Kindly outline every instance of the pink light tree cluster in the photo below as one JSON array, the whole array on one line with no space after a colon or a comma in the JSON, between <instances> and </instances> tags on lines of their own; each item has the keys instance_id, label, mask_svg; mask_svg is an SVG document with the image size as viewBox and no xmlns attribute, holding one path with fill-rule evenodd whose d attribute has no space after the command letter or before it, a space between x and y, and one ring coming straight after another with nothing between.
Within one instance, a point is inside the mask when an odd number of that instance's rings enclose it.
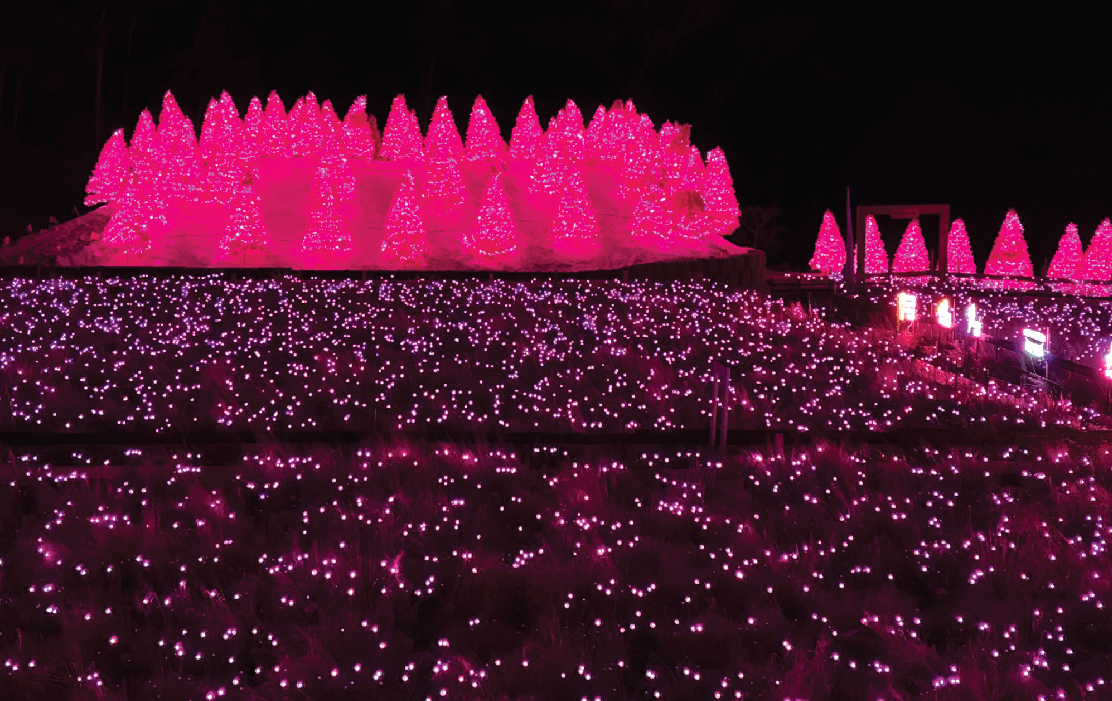
<instances>
[{"instance_id":1,"label":"pink light tree cluster","mask_svg":"<svg viewBox=\"0 0 1112 701\"><path fill-rule=\"evenodd\" d=\"M740 210L724 152L716 147L704 156L690 141L690 126L667 122L657 131L648 115L639 114L631 101L616 101L610 109L599 105L587 127L578 106L569 99L543 130L531 96L524 101L507 144L483 96L476 97L463 140L445 98L439 98L426 135L401 94L394 99L382 134L373 115L368 114L365 95L355 99L342 121L329 100L320 103L312 91L297 100L288 112L276 92L270 92L265 105L254 96L243 118L227 91L208 103L198 140L194 126L167 91L157 125L146 110L141 115L129 146L122 129L113 134L105 145L87 187L87 204L108 203L116 209L103 241L133 254L149 251L151 229L165 222L165 210L175 199L221 204L229 218L219 246L226 255L269 247L256 186L260 158L302 158L316 161L310 205L310 224L301 243L303 252L343 252L351 249L347 205L357 192L352 163L387 160L408 165L415 195L404 180L395 194L394 205L422 214L399 218L395 232L412 229L420 215L453 212L469 198L461 169L466 164L493 168L465 246L483 260L506 255L518 247L502 171L514 162L527 166L530 194L558 203L550 231L551 242L574 240L597 246L598 227L584 167L612 167L618 178L620 195L633 205L635 238L664 245L733 231L739 224ZM418 247L387 245L408 262L423 260Z\"/></svg>"}]
</instances>

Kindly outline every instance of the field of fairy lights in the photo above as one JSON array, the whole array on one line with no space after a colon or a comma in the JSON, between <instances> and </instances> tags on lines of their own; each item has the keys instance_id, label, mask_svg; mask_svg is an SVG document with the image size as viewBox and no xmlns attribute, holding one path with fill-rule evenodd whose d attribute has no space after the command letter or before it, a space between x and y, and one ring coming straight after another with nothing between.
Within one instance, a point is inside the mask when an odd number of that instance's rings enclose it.
<instances>
[{"instance_id":1,"label":"field of fairy lights","mask_svg":"<svg viewBox=\"0 0 1112 701\"><path fill-rule=\"evenodd\" d=\"M671 283L570 280L323 279L300 275L253 281L208 271L203 273L4 280L0 304L0 698L213 699L1099 699L1112 683L1112 576L1106 539L1112 532L1109 420L1098 410L1009 385L939 374L884 325L850 326L815 310L704 282ZM731 364L731 432L746 439L719 452L675 438L708 427L713 363ZM1101 299L1079 299L1078 345L1110 334ZM1006 327L1027 312L1002 300L980 303L986 330ZM1052 320L1067 312L1044 305L1037 312Z\"/></svg>"}]
</instances>

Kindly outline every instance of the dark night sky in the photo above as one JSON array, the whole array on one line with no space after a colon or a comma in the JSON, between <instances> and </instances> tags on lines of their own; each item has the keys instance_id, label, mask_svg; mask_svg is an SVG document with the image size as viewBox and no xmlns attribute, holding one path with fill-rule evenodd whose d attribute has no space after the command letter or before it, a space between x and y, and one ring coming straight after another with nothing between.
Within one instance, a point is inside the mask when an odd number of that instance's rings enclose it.
<instances>
[{"instance_id":1,"label":"dark night sky","mask_svg":"<svg viewBox=\"0 0 1112 701\"><path fill-rule=\"evenodd\" d=\"M1086 244L1100 219L1112 215L1112 156L1109 45L1095 17L947 12L932 6L922 15L847 15L837 8L777 15L740 2L613 2L500 4L489 10L461 2L299 3L297 12L274 11L275 3L106 0L103 26L100 2L64 12L34 3L6 3L0 10L0 233L9 234L71 216L104 138L121 125L130 133L143 106L156 116L163 92L170 88L198 127L208 99L227 88L243 111L252 95L278 90L288 106L309 88L344 112L355 95L368 94L368 107L383 125L392 96L402 91L426 125L436 96L446 94L462 130L475 94L486 96L507 138L523 97L534 93L543 124L571 96L588 119L597 104L629 97L658 124L667 119L693 124L692 141L702 149L725 148L742 205L779 205L785 228L780 259L805 267L825 207L844 219L844 186L851 185L855 204L948 203L967 222L977 259L983 265L1006 210L1014 206L1022 217L1036 270L1052 253L1066 222L1078 222ZM95 85L102 27L104 31L103 138L95 141ZM889 253L893 253L904 224L881 221Z\"/></svg>"}]
</instances>

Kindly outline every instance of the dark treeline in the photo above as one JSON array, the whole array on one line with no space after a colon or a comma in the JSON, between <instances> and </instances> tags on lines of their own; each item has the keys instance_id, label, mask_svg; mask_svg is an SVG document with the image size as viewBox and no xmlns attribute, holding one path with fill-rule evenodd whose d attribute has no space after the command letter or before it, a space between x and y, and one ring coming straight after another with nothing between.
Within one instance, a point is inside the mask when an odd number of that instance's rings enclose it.
<instances>
[{"instance_id":1,"label":"dark treeline","mask_svg":"<svg viewBox=\"0 0 1112 701\"><path fill-rule=\"evenodd\" d=\"M72 217L100 147L114 128L131 129L144 106L156 114L163 92L170 88L198 127L208 99L226 88L243 111L251 97L277 89L288 104L310 89L342 110L361 93L382 124L393 95L403 91L426 125L437 96L446 95L462 125L475 95L484 94L507 137L523 97L533 93L544 122L571 96L589 118L596 104L629 97L658 124L667 119L693 124L692 139L703 151L721 145L731 165L740 203L756 208L738 240L772 247L770 261L804 268L825 207L843 219L847 183L857 204L947 202L966 220L978 262L983 265L1007 208L1020 211L1036 270L1050 257L1066 223L1076 220L1086 243L1101 218L1112 215L1112 148L1104 124L1107 72L1095 23L1083 17L953 15L901 16L844 15L833 9L775 17L745 3L613 0L609 3L542 4L505 12L458 2L384 3L354 11L348 6L303 5L289 12L261 2L104 0L87 4L8 3L0 7L0 234L10 237ZM900 222L880 222L891 254L902 231ZM929 246L935 236L924 223Z\"/></svg>"}]
</instances>

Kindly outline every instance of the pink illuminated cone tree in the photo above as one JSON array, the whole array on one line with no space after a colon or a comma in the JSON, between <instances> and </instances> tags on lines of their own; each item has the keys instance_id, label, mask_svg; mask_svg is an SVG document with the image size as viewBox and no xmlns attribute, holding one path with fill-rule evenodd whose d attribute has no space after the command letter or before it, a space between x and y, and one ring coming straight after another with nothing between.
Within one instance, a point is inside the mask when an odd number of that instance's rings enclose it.
<instances>
[{"instance_id":1,"label":"pink illuminated cone tree","mask_svg":"<svg viewBox=\"0 0 1112 701\"><path fill-rule=\"evenodd\" d=\"M169 197L189 197L203 187L204 172L193 123L180 110L171 92L167 91L164 97L154 144L154 157L158 180L157 187Z\"/></svg>"},{"instance_id":2,"label":"pink illuminated cone tree","mask_svg":"<svg viewBox=\"0 0 1112 701\"><path fill-rule=\"evenodd\" d=\"M292 140L289 121L284 105L276 91L272 91L268 97L264 118L265 147L264 151L265 155L291 157L292 153Z\"/></svg>"},{"instance_id":3,"label":"pink illuminated cone tree","mask_svg":"<svg viewBox=\"0 0 1112 701\"><path fill-rule=\"evenodd\" d=\"M425 163L424 180L421 190L422 206L425 211L442 212L450 212L465 202L467 193L459 163L453 156L445 155L443 151L434 149L438 156L434 159L430 153Z\"/></svg>"},{"instance_id":4,"label":"pink illuminated cone tree","mask_svg":"<svg viewBox=\"0 0 1112 701\"><path fill-rule=\"evenodd\" d=\"M706 175L706 169L699 150L696 146L689 146L688 155L684 165L683 172L679 188L682 191L701 192L704 186L704 182Z\"/></svg>"},{"instance_id":5,"label":"pink illuminated cone tree","mask_svg":"<svg viewBox=\"0 0 1112 701\"><path fill-rule=\"evenodd\" d=\"M485 100L480 94L476 99L473 105L467 129L466 138L465 154L467 162L476 162L491 163L500 161L506 154L507 147L501 135L498 125Z\"/></svg>"},{"instance_id":6,"label":"pink illuminated cone tree","mask_svg":"<svg viewBox=\"0 0 1112 701\"><path fill-rule=\"evenodd\" d=\"M427 159L435 161L443 161L450 158L459 163L463 161L464 153L463 145L459 132L447 103L447 98L441 95L436 105L424 143L425 154Z\"/></svg>"},{"instance_id":7,"label":"pink illuminated cone tree","mask_svg":"<svg viewBox=\"0 0 1112 701\"><path fill-rule=\"evenodd\" d=\"M533 194L557 195L563 191L565 177L569 170L569 166L562 156L555 139L551 139L545 134L540 151L540 155L530 171L529 192Z\"/></svg>"},{"instance_id":8,"label":"pink illuminated cone tree","mask_svg":"<svg viewBox=\"0 0 1112 701\"><path fill-rule=\"evenodd\" d=\"M517 235L513 215L501 179L501 174L496 171L488 180L481 199L476 220L471 230L464 238L465 248L482 258L492 258L508 254L517 249Z\"/></svg>"},{"instance_id":9,"label":"pink illuminated cone tree","mask_svg":"<svg viewBox=\"0 0 1112 701\"><path fill-rule=\"evenodd\" d=\"M666 192L671 195L682 190L686 178L691 146L690 141L690 125L677 126L666 123L662 128L659 135L661 146L661 164L662 176Z\"/></svg>"},{"instance_id":10,"label":"pink illuminated cone tree","mask_svg":"<svg viewBox=\"0 0 1112 701\"><path fill-rule=\"evenodd\" d=\"M309 226L302 240L302 251L307 252L324 252L328 253L345 252L351 250L351 236L341 211L341 203L336 196L333 179L325 168L318 168L313 179L312 190L312 206Z\"/></svg>"},{"instance_id":11,"label":"pink illuminated cone tree","mask_svg":"<svg viewBox=\"0 0 1112 701\"><path fill-rule=\"evenodd\" d=\"M720 222L718 232L722 235L726 235L740 226L740 208L737 200L733 180L722 148L716 148L707 153L706 174L703 185L702 198L707 214Z\"/></svg>"},{"instance_id":12,"label":"pink illuminated cone tree","mask_svg":"<svg viewBox=\"0 0 1112 701\"><path fill-rule=\"evenodd\" d=\"M337 115L333 106L330 100L325 100L321 107L320 120L319 126L322 137L327 134L334 132L338 134L342 134L342 123Z\"/></svg>"},{"instance_id":13,"label":"pink illuminated cone tree","mask_svg":"<svg viewBox=\"0 0 1112 701\"><path fill-rule=\"evenodd\" d=\"M606 161L604 142L607 130L607 110L603 105L599 105L596 110L586 130L586 140L587 162L593 164L601 163Z\"/></svg>"},{"instance_id":14,"label":"pink illuminated cone tree","mask_svg":"<svg viewBox=\"0 0 1112 701\"><path fill-rule=\"evenodd\" d=\"M122 196L120 202L120 207L111 217L102 235L102 244L117 249L129 256L142 254L151 250L150 228L157 221L156 212L161 203L155 195L156 191L147 185L133 182Z\"/></svg>"},{"instance_id":15,"label":"pink illuminated cone tree","mask_svg":"<svg viewBox=\"0 0 1112 701\"><path fill-rule=\"evenodd\" d=\"M243 127L234 104L225 91L219 101L210 101L203 124L200 149L205 171L205 189L209 198L226 205L230 203L245 178L246 172L242 158L243 140Z\"/></svg>"},{"instance_id":16,"label":"pink illuminated cone tree","mask_svg":"<svg viewBox=\"0 0 1112 701\"><path fill-rule=\"evenodd\" d=\"M624 156L626 144L633 134L637 116L629 111L621 100L616 100L607 112L606 117L601 129L597 146L599 161L605 163L621 163ZM657 150L659 153L661 144L658 136Z\"/></svg>"},{"instance_id":17,"label":"pink illuminated cone tree","mask_svg":"<svg viewBox=\"0 0 1112 701\"><path fill-rule=\"evenodd\" d=\"M157 132L150 114L147 110L142 110L128 151L131 168L130 177L123 191L123 197L140 198L147 216L161 223L165 223L165 214L166 202L160 182L160 163L157 150Z\"/></svg>"},{"instance_id":18,"label":"pink illuminated cone tree","mask_svg":"<svg viewBox=\"0 0 1112 701\"><path fill-rule=\"evenodd\" d=\"M643 193L640 200L634 210L630 235L641 244L665 249L675 242L675 233L677 225L676 216L663 189L657 185L651 185Z\"/></svg>"},{"instance_id":19,"label":"pink illuminated cone tree","mask_svg":"<svg viewBox=\"0 0 1112 701\"><path fill-rule=\"evenodd\" d=\"M892 265L892 272L918 272L930 270L930 260L918 218L914 218L909 223L893 258Z\"/></svg>"},{"instance_id":20,"label":"pink illuminated cone tree","mask_svg":"<svg viewBox=\"0 0 1112 701\"><path fill-rule=\"evenodd\" d=\"M550 242L557 251L575 256L592 256L596 254L599 244L599 224L582 176L578 169L571 168L565 179L563 193L550 232Z\"/></svg>"},{"instance_id":21,"label":"pink illuminated cone tree","mask_svg":"<svg viewBox=\"0 0 1112 701\"><path fill-rule=\"evenodd\" d=\"M586 160L586 132L581 113L573 100L569 99L564 107L555 117L546 136L551 139L555 135L555 142L564 160L573 165L580 165Z\"/></svg>"},{"instance_id":22,"label":"pink illuminated cone tree","mask_svg":"<svg viewBox=\"0 0 1112 701\"><path fill-rule=\"evenodd\" d=\"M1015 210L1009 210L999 232L985 268L985 274L992 275L1007 275L1025 277L1033 277L1033 268L1024 237L1023 227Z\"/></svg>"},{"instance_id":23,"label":"pink illuminated cone tree","mask_svg":"<svg viewBox=\"0 0 1112 701\"><path fill-rule=\"evenodd\" d=\"M1082 279L1085 259L1077 225L1072 222L1066 226L1064 234L1061 238L1056 252L1047 271L1047 277L1065 279Z\"/></svg>"},{"instance_id":24,"label":"pink illuminated cone tree","mask_svg":"<svg viewBox=\"0 0 1112 701\"><path fill-rule=\"evenodd\" d=\"M331 125L321 139L321 154L320 167L325 169L332 183L334 193L339 202L350 201L355 196L356 180L349 161L344 152L341 130L342 126Z\"/></svg>"},{"instance_id":25,"label":"pink illuminated cone tree","mask_svg":"<svg viewBox=\"0 0 1112 701\"><path fill-rule=\"evenodd\" d=\"M84 202L87 206L115 201L122 197L130 177L130 161L123 129L118 129L111 136L103 147L92 175L86 187L87 195Z\"/></svg>"},{"instance_id":26,"label":"pink illuminated cone tree","mask_svg":"<svg viewBox=\"0 0 1112 701\"><path fill-rule=\"evenodd\" d=\"M264 121L265 113L260 100L257 96L252 98L245 116L242 134L242 141L239 155L243 162L250 165L250 171L255 172L254 163L267 154L266 134Z\"/></svg>"},{"instance_id":27,"label":"pink illuminated cone tree","mask_svg":"<svg viewBox=\"0 0 1112 701\"><path fill-rule=\"evenodd\" d=\"M346 114L342 127L344 149L348 158L352 160L369 162L375 157L376 149L376 136L377 128L372 129L372 124L366 113L366 95L356 98Z\"/></svg>"},{"instance_id":28,"label":"pink illuminated cone tree","mask_svg":"<svg viewBox=\"0 0 1112 701\"><path fill-rule=\"evenodd\" d=\"M425 264L428 247L428 238L421 212L416 182L412 171L406 171L390 205L385 222L386 233L381 250L391 261L399 262L407 266L420 267Z\"/></svg>"},{"instance_id":29,"label":"pink illuminated cone tree","mask_svg":"<svg viewBox=\"0 0 1112 701\"><path fill-rule=\"evenodd\" d=\"M319 156L319 152L323 121L320 108L313 92L309 91L305 97L298 99L288 116L293 155L297 157L312 157Z\"/></svg>"},{"instance_id":30,"label":"pink illuminated cone tree","mask_svg":"<svg viewBox=\"0 0 1112 701\"><path fill-rule=\"evenodd\" d=\"M510 155L513 160L519 160L534 162L540 157L544 137L544 133L534 106L533 99L531 95L526 98L516 119L515 125L511 132Z\"/></svg>"},{"instance_id":31,"label":"pink illuminated cone tree","mask_svg":"<svg viewBox=\"0 0 1112 701\"><path fill-rule=\"evenodd\" d=\"M403 95L399 94L394 99L384 130L382 148L378 155L385 160L394 161L421 160L423 156L422 138L415 114L408 109Z\"/></svg>"},{"instance_id":32,"label":"pink illuminated cone tree","mask_svg":"<svg viewBox=\"0 0 1112 701\"><path fill-rule=\"evenodd\" d=\"M866 219L865 252L866 250L865 269L865 274L878 274L887 273L889 269L889 259L875 217L868 215Z\"/></svg>"},{"instance_id":33,"label":"pink illuminated cone tree","mask_svg":"<svg viewBox=\"0 0 1112 701\"><path fill-rule=\"evenodd\" d=\"M660 175L660 158L658 138L650 119L645 115L629 129L621 162L621 176L619 186L619 192L623 198L638 200L645 188L659 181Z\"/></svg>"},{"instance_id":34,"label":"pink illuminated cone tree","mask_svg":"<svg viewBox=\"0 0 1112 701\"><path fill-rule=\"evenodd\" d=\"M1112 220L1106 218L1099 225L1085 254L1082 270L1082 275L1084 280L1105 281L1112 280Z\"/></svg>"},{"instance_id":35,"label":"pink illuminated cone tree","mask_svg":"<svg viewBox=\"0 0 1112 701\"><path fill-rule=\"evenodd\" d=\"M269 238L261 217L261 202L253 187L247 186L238 189L231 199L229 220L219 243L221 251L226 255L242 254L246 264L246 251L251 250L263 250L267 247Z\"/></svg>"},{"instance_id":36,"label":"pink illuminated cone tree","mask_svg":"<svg viewBox=\"0 0 1112 701\"><path fill-rule=\"evenodd\" d=\"M976 274L977 268L972 252L968 234L963 220L959 218L952 223L947 242L947 271L953 273Z\"/></svg>"},{"instance_id":37,"label":"pink illuminated cone tree","mask_svg":"<svg viewBox=\"0 0 1112 701\"><path fill-rule=\"evenodd\" d=\"M840 273L844 270L846 259L845 243L839 228L831 211L826 209L819 232L813 256L809 263L812 270L820 271L827 274Z\"/></svg>"}]
</instances>

